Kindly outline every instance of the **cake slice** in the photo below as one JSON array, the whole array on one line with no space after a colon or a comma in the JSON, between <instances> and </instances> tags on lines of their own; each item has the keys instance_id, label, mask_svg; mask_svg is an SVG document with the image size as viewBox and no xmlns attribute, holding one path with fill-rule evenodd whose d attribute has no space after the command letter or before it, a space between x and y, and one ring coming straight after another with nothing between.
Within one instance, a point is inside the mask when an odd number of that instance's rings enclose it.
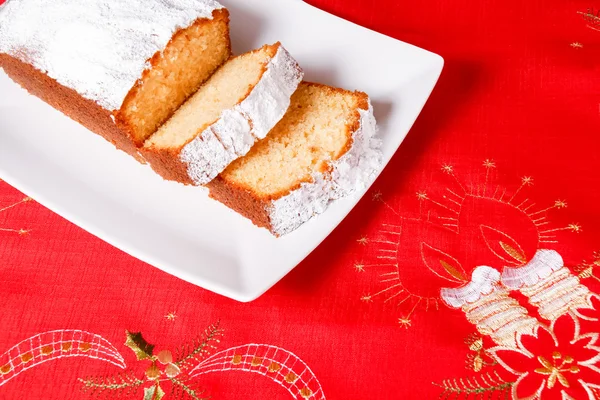
<instances>
[{"instance_id":1,"label":"cake slice","mask_svg":"<svg viewBox=\"0 0 600 400\"><path fill-rule=\"evenodd\" d=\"M137 148L169 118L177 108L205 82L231 55L228 11L214 0L12 0L0 7L0 65L10 77L30 92L96 133L100 134L119 148L140 159Z\"/></svg>"},{"instance_id":2,"label":"cake slice","mask_svg":"<svg viewBox=\"0 0 600 400\"><path fill-rule=\"evenodd\" d=\"M202 185L211 181L233 161L247 153L257 140L264 138L267 134L284 115L290 104L290 98L302 80L303 74L299 66L279 42L230 59L145 143L142 153L153 169L165 179L177 181L185 184Z\"/></svg>"},{"instance_id":3,"label":"cake slice","mask_svg":"<svg viewBox=\"0 0 600 400\"><path fill-rule=\"evenodd\" d=\"M256 144L246 156L235 161L222 173L208 185L212 197L250 219L257 225L269 229L274 235L279 236L289 233L314 216L323 212L333 200L363 189L371 182L382 163L381 142L376 137L376 124L368 96L361 92L352 92L323 85L303 82L292 97L290 108L266 139Z\"/></svg>"}]
</instances>

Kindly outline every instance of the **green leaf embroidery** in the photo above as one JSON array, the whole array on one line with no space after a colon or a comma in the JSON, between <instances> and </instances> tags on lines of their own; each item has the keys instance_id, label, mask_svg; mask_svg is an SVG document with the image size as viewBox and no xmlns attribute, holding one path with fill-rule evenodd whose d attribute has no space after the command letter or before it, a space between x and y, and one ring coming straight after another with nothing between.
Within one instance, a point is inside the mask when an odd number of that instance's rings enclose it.
<instances>
[{"instance_id":1,"label":"green leaf embroidery","mask_svg":"<svg viewBox=\"0 0 600 400\"><path fill-rule=\"evenodd\" d=\"M142 360L152 358L153 354L154 345L150 344L145 340L140 332L132 332L126 331L127 338L125 344L125 345L133 350L138 360Z\"/></svg>"},{"instance_id":2,"label":"green leaf embroidery","mask_svg":"<svg viewBox=\"0 0 600 400\"><path fill-rule=\"evenodd\" d=\"M490 373L486 373L471 377L454 379L446 379L440 384L433 382L435 386L441 387L443 391L440 397L445 399L450 398L465 400L473 398L502 398L509 399L510 392L514 383L505 381L495 370Z\"/></svg>"},{"instance_id":3,"label":"green leaf embroidery","mask_svg":"<svg viewBox=\"0 0 600 400\"><path fill-rule=\"evenodd\" d=\"M586 12L576 12L581 15L582 15L585 20L588 24L587 26L592 29L596 30L600 30L600 10L594 10L593 8L589 8Z\"/></svg>"},{"instance_id":4,"label":"green leaf embroidery","mask_svg":"<svg viewBox=\"0 0 600 400\"><path fill-rule=\"evenodd\" d=\"M201 393L197 390L195 390L185 384L185 383L174 378L170 379L173 384L172 392L176 397L183 398L187 395L194 400L207 400L207 398L203 398L199 397Z\"/></svg>"},{"instance_id":5,"label":"green leaf embroidery","mask_svg":"<svg viewBox=\"0 0 600 400\"><path fill-rule=\"evenodd\" d=\"M192 367L192 361L201 359L208 355L208 354L217 347L212 343L219 343L219 339L222 335L222 331L219 327L220 321L208 327L202 336L190 343L182 347L178 352L177 360L174 364L182 370L185 370Z\"/></svg>"},{"instance_id":6,"label":"green leaf embroidery","mask_svg":"<svg viewBox=\"0 0 600 400\"><path fill-rule=\"evenodd\" d=\"M160 386L152 386L152 387L144 389L144 396L143 400L160 400L164 397L165 393Z\"/></svg>"},{"instance_id":7,"label":"green leaf embroidery","mask_svg":"<svg viewBox=\"0 0 600 400\"><path fill-rule=\"evenodd\" d=\"M83 385L83 391L90 393L91 397L100 397L104 396L108 397L129 398L134 395L134 394L139 387L145 383L143 380L137 378L130 373L123 374L105 377L89 377L85 379L78 379Z\"/></svg>"}]
</instances>

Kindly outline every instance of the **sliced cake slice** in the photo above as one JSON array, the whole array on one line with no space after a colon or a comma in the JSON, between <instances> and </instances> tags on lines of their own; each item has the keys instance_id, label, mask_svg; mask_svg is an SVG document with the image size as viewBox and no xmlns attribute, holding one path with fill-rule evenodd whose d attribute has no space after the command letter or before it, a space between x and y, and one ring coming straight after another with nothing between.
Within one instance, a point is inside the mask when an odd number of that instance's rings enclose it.
<instances>
[{"instance_id":1,"label":"sliced cake slice","mask_svg":"<svg viewBox=\"0 0 600 400\"><path fill-rule=\"evenodd\" d=\"M19 0L6 2L0 9L0 66L10 77L29 91L89 129L99 134L119 148L140 159L137 148L169 118L177 108L205 82L231 55L229 32L229 12L215 0L85 0Z\"/></svg>"},{"instance_id":2,"label":"sliced cake slice","mask_svg":"<svg viewBox=\"0 0 600 400\"><path fill-rule=\"evenodd\" d=\"M325 211L331 201L365 188L371 181L382 164L381 142L376 137L376 123L368 96L361 92L352 92L323 85L303 82L293 96L289 110L283 118L264 140L255 145L246 156L235 161L222 173L208 185L212 197L250 219L257 225L268 229L277 236L289 233L314 216Z\"/></svg>"},{"instance_id":3,"label":"sliced cake slice","mask_svg":"<svg viewBox=\"0 0 600 400\"><path fill-rule=\"evenodd\" d=\"M303 74L297 63L279 42L231 59L226 63L145 143L142 153L153 169L165 179L177 181L185 184L202 185L211 181L233 161L247 153L258 139L263 139L284 115L290 104L290 98L302 80Z\"/></svg>"}]
</instances>

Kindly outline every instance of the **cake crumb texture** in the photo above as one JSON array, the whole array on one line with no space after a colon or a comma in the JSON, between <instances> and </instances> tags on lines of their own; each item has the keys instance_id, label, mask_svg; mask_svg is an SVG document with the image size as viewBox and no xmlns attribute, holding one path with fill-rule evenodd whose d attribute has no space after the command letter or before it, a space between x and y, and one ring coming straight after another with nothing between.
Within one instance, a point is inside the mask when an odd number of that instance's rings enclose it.
<instances>
[{"instance_id":1,"label":"cake crumb texture","mask_svg":"<svg viewBox=\"0 0 600 400\"><path fill-rule=\"evenodd\" d=\"M134 144L112 120L110 112L102 108L92 101L84 98L72 89L64 86L32 66L6 54L0 54L0 65L8 76L31 94L39 98L90 130L100 135L119 149L127 153L143 163L143 158Z\"/></svg>"},{"instance_id":2,"label":"cake crumb texture","mask_svg":"<svg viewBox=\"0 0 600 400\"><path fill-rule=\"evenodd\" d=\"M137 146L141 146L177 109L187 99L228 59L231 54L228 23L229 19L227 10L216 10L214 19L200 19L190 27L177 32L164 51L156 54L151 61L152 68L145 71L144 76L127 97L119 114L120 121L131 128L134 140Z\"/></svg>"},{"instance_id":3,"label":"cake crumb texture","mask_svg":"<svg viewBox=\"0 0 600 400\"><path fill-rule=\"evenodd\" d=\"M314 172L325 172L330 162L336 160L352 146L352 133L358 126L360 116L357 110L361 105L366 108L366 100L357 94L323 85L303 82L293 96L289 110L269 135L267 139L256 144L247 155L233 162L222 174L223 179L237 186L252 190L256 196L265 199L276 199L295 189L303 182L311 182Z\"/></svg>"},{"instance_id":4,"label":"cake crumb texture","mask_svg":"<svg viewBox=\"0 0 600 400\"><path fill-rule=\"evenodd\" d=\"M361 92L351 92L318 84L303 82L293 96L288 112L267 137L252 148L246 156L235 161L218 177L208 184L210 196L250 219L255 225L269 229L277 237L291 232L313 217L325 211L332 201L365 188L372 180L382 163L381 142L376 136L376 123L368 96Z\"/></svg>"},{"instance_id":5,"label":"cake crumb texture","mask_svg":"<svg viewBox=\"0 0 600 400\"><path fill-rule=\"evenodd\" d=\"M153 135L148 140L145 147L167 148L178 148L183 146L205 129L219 119L223 111L230 109L242 101L259 81L264 71L269 58L273 56L275 49L269 45L258 50L233 58L222 66L184 105L180 107L172 118L168 121Z\"/></svg>"},{"instance_id":6,"label":"cake crumb texture","mask_svg":"<svg viewBox=\"0 0 600 400\"><path fill-rule=\"evenodd\" d=\"M211 181L234 160L248 153L255 143L266 136L285 114L289 106L291 97L302 80L303 74L297 63L279 42L230 59L153 135L145 143L143 153L155 171L167 179L189 184L202 185Z\"/></svg>"}]
</instances>

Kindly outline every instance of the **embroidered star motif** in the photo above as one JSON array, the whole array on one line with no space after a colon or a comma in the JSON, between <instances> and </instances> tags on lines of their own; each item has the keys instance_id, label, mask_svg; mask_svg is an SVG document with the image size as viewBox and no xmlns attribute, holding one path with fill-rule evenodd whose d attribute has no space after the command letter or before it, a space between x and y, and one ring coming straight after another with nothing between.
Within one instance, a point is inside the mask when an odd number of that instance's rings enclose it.
<instances>
[{"instance_id":1,"label":"embroidered star motif","mask_svg":"<svg viewBox=\"0 0 600 400\"><path fill-rule=\"evenodd\" d=\"M483 163L483 165L484 167L489 169L494 168L496 168L496 165L494 161L489 159L486 159Z\"/></svg>"},{"instance_id":2,"label":"embroidered star motif","mask_svg":"<svg viewBox=\"0 0 600 400\"><path fill-rule=\"evenodd\" d=\"M417 198L421 201L426 200L427 198L427 193L422 191L421 192L417 192Z\"/></svg>"},{"instance_id":3,"label":"embroidered star motif","mask_svg":"<svg viewBox=\"0 0 600 400\"><path fill-rule=\"evenodd\" d=\"M582 43L578 42L574 42L569 45L573 48L583 48L583 47Z\"/></svg>"},{"instance_id":4,"label":"embroidered star motif","mask_svg":"<svg viewBox=\"0 0 600 400\"><path fill-rule=\"evenodd\" d=\"M530 176L524 176L522 179L522 184L528 186L534 185L533 184L533 178Z\"/></svg>"},{"instance_id":5,"label":"embroidered star motif","mask_svg":"<svg viewBox=\"0 0 600 400\"><path fill-rule=\"evenodd\" d=\"M165 316L166 319L170 321L174 321L177 317L177 316L175 312L171 312L166 315Z\"/></svg>"},{"instance_id":6,"label":"embroidered star motif","mask_svg":"<svg viewBox=\"0 0 600 400\"><path fill-rule=\"evenodd\" d=\"M360 263L356 263L354 266L355 270L358 272L364 272L365 268L364 264Z\"/></svg>"},{"instance_id":7,"label":"embroidered star motif","mask_svg":"<svg viewBox=\"0 0 600 400\"><path fill-rule=\"evenodd\" d=\"M382 193L378 191L379 192L374 193L372 197L372 200L375 201L381 201L382 199Z\"/></svg>"},{"instance_id":8,"label":"embroidered star motif","mask_svg":"<svg viewBox=\"0 0 600 400\"><path fill-rule=\"evenodd\" d=\"M441 167L442 171L448 174L452 174L453 172L453 166L448 164L446 164Z\"/></svg>"},{"instance_id":9,"label":"embroidered star motif","mask_svg":"<svg viewBox=\"0 0 600 400\"><path fill-rule=\"evenodd\" d=\"M365 236L364 236L357 240L358 243L362 245L367 245L368 243L368 238Z\"/></svg>"},{"instance_id":10,"label":"embroidered star motif","mask_svg":"<svg viewBox=\"0 0 600 400\"><path fill-rule=\"evenodd\" d=\"M400 326L406 328L404 329L408 329L411 325L412 322L411 321L410 317L402 317L398 319L398 324L399 322Z\"/></svg>"},{"instance_id":11,"label":"embroidered star motif","mask_svg":"<svg viewBox=\"0 0 600 400\"><path fill-rule=\"evenodd\" d=\"M576 223L573 223L568 225L568 229L572 231L573 232L578 233L582 231L582 229L580 225Z\"/></svg>"},{"instance_id":12,"label":"embroidered star motif","mask_svg":"<svg viewBox=\"0 0 600 400\"><path fill-rule=\"evenodd\" d=\"M567 205L566 201L561 200L557 200L556 202L555 200L554 207L555 207L559 209L566 208L567 206Z\"/></svg>"},{"instance_id":13,"label":"embroidered star motif","mask_svg":"<svg viewBox=\"0 0 600 400\"><path fill-rule=\"evenodd\" d=\"M372 298L371 295L364 295L359 299L362 301L366 303L370 303L372 302Z\"/></svg>"}]
</instances>

